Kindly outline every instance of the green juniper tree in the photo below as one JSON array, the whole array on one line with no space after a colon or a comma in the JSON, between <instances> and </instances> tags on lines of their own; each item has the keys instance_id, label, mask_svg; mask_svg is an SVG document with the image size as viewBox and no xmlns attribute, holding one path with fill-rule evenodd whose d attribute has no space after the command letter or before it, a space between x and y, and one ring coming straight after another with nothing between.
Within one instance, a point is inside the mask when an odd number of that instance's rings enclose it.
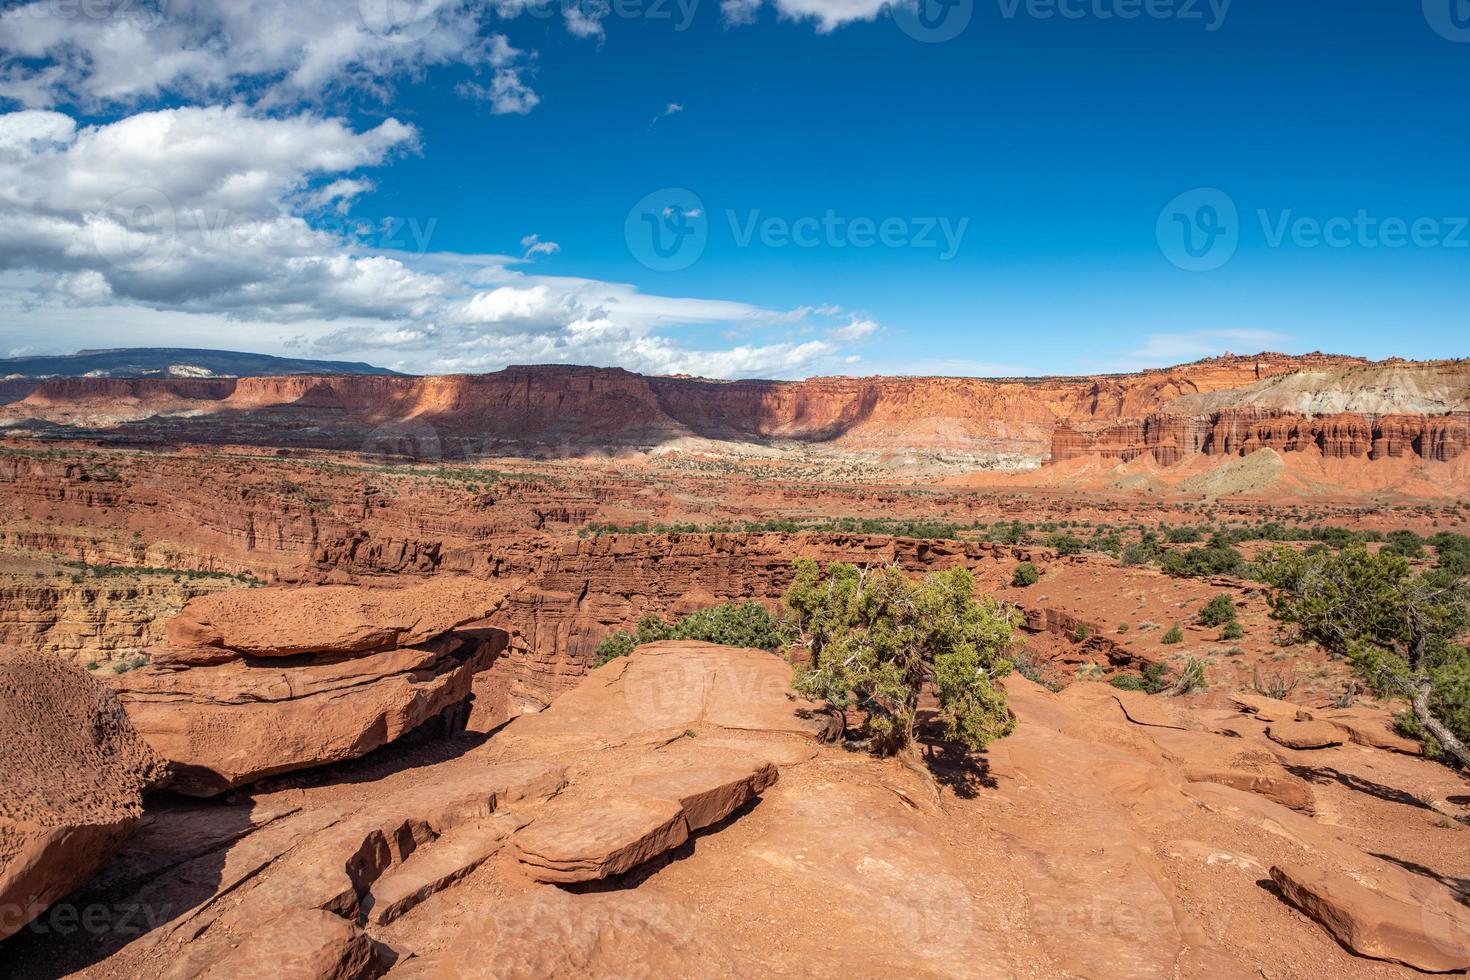
<instances>
[{"instance_id":1,"label":"green juniper tree","mask_svg":"<svg viewBox=\"0 0 1470 980\"><path fill-rule=\"evenodd\" d=\"M1386 550L1374 555L1358 544L1337 553L1302 554L1277 548L1261 559L1258 575L1272 590L1269 601L1274 618L1294 625L1303 637L1316 640L1334 654L1347 657L1354 670L1377 692L1407 698L1412 709L1410 728L1421 732L1431 753L1452 755L1462 765L1470 769L1470 653L1458 641L1470 627L1470 593L1464 576L1444 567L1415 572L1406 556Z\"/></svg>"},{"instance_id":2,"label":"green juniper tree","mask_svg":"<svg viewBox=\"0 0 1470 980\"><path fill-rule=\"evenodd\" d=\"M797 560L795 578L785 597L785 607L811 660L797 669L795 687L806 696L824 699L841 709L854 704L867 712L871 749L881 754L906 754L912 749L919 698L926 685L933 685L946 735L977 751L1014 730L1004 691L993 683L1013 669L1007 657L1014 643L1015 612L987 597L975 599L971 574L962 568L933 574L916 583L894 567L859 569L849 564L832 563L823 574L814 560Z\"/></svg>"}]
</instances>

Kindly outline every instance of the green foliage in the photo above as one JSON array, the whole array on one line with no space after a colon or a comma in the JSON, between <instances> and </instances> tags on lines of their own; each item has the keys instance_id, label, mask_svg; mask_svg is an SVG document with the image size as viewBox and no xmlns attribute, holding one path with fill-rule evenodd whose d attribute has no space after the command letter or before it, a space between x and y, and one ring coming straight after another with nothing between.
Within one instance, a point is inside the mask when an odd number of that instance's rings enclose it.
<instances>
[{"instance_id":1,"label":"green foliage","mask_svg":"<svg viewBox=\"0 0 1470 980\"><path fill-rule=\"evenodd\" d=\"M1081 554L1087 546L1083 540L1069 534L1059 533L1047 537L1047 545L1055 550L1059 556L1067 556Z\"/></svg>"},{"instance_id":2,"label":"green foliage","mask_svg":"<svg viewBox=\"0 0 1470 980\"><path fill-rule=\"evenodd\" d=\"M1028 587L1037 583L1040 578L1040 572L1033 563L1023 562L1018 565L1013 573L1011 584L1017 587Z\"/></svg>"},{"instance_id":3,"label":"green foliage","mask_svg":"<svg viewBox=\"0 0 1470 980\"><path fill-rule=\"evenodd\" d=\"M1139 691L1149 694L1158 694L1167 688L1166 667L1163 663L1149 663L1144 666L1140 674L1118 674L1111 678L1110 684L1117 689Z\"/></svg>"},{"instance_id":4,"label":"green foliage","mask_svg":"<svg viewBox=\"0 0 1470 980\"><path fill-rule=\"evenodd\" d=\"M1192 549L1171 551L1164 557L1161 567L1165 573L1175 577L1237 576L1243 573L1245 564L1243 556L1218 535L1205 546Z\"/></svg>"},{"instance_id":5,"label":"green foliage","mask_svg":"<svg viewBox=\"0 0 1470 980\"><path fill-rule=\"evenodd\" d=\"M1376 693L1408 698L1428 748L1449 753L1468 765L1464 743L1470 739L1470 653L1458 641L1470 627L1470 594L1465 579L1442 567L1417 573L1406 556L1386 548L1375 555L1358 545L1336 554L1305 555L1275 548L1260 561L1259 578L1273 589L1268 599L1274 618L1294 626L1302 638L1315 640L1337 656L1345 656L1354 670Z\"/></svg>"},{"instance_id":6,"label":"green foliage","mask_svg":"<svg viewBox=\"0 0 1470 980\"><path fill-rule=\"evenodd\" d=\"M1412 531L1402 530L1394 530L1387 535L1387 542L1382 550L1388 553L1411 559L1416 559L1421 557L1423 553L1424 539Z\"/></svg>"},{"instance_id":7,"label":"green foliage","mask_svg":"<svg viewBox=\"0 0 1470 980\"><path fill-rule=\"evenodd\" d=\"M697 611L672 624L655 615L644 616L639 622L634 633L616 632L605 638L597 648L595 663L598 667L616 658L629 655L637 646L662 640L693 640L775 651L787 644L790 639L784 626L763 606L753 601L740 604L725 604Z\"/></svg>"},{"instance_id":8,"label":"green foliage","mask_svg":"<svg viewBox=\"0 0 1470 980\"><path fill-rule=\"evenodd\" d=\"M1206 626L1221 626L1236 619L1236 609L1232 597L1227 594L1216 594L1201 610L1197 620L1199 624Z\"/></svg>"},{"instance_id":9,"label":"green foliage","mask_svg":"<svg viewBox=\"0 0 1470 980\"><path fill-rule=\"evenodd\" d=\"M1245 636L1244 630L1238 620L1232 619L1224 624L1218 638L1222 641L1238 640Z\"/></svg>"},{"instance_id":10,"label":"green foliage","mask_svg":"<svg viewBox=\"0 0 1470 980\"><path fill-rule=\"evenodd\" d=\"M1183 633L1180 624L1176 623L1161 637L1161 643L1169 645L1180 644L1183 640Z\"/></svg>"},{"instance_id":11,"label":"green foliage","mask_svg":"<svg viewBox=\"0 0 1470 980\"><path fill-rule=\"evenodd\" d=\"M987 534L988 539L994 542L1013 545L1026 543L1029 539L1029 525L1018 520L1014 520L1009 523L999 522L991 527Z\"/></svg>"},{"instance_id":12,"label":"green foliage","mask_svg":"<svg viewBox=\"0 0 1470 980\"><path fill-rule=\"evenodd\" d=\"M1130 624L1126 622L1120 622L1116 628L1116 632L1121 635L1129 632L1130 628Z\"/></svg>"},{"instance_id":13,"label":"green foliage","mask_svg":"<svg viewBox=\"0 0 1470 980\"><path fill-rule=\"evenodd\" d=\"M911 747L920 690L931 681L938 695L939 715L947 736L977 750L1014 729L1004 692L992 682L1013 669L1007 658L1014 642L1014 612L988 597L974 599L972 575L963 567L933 574L916 583L894 567L860 570L849 564L832 563L824 574L813 560L797 560L795 578L785 597L785 606L811 656L809 663L798 668L794 685L805 696L824 699L841 709L853 703L866 711L875 750L891 754Z\"/></svg>"},{"instance_id":14,"label":"green foliage","mask_svg":"<svg viewBox=\"0 0 1470 980\"><path fill-rule=\"evenodd\" d=\"M1145 531L1141 535L1139 540L1124 547L1121 554L1121 560L1124 565L1131 566L1143 566L1157 563L1163 559L1164 553L1157 534L1151 531Z\"/></svg>"},{"instance_id":15,"label":"green foliage","mask_svg":"<svg viewBox=\"0 0 1470 980\"><path fill-rule=\"evenodd\" d=\"M1060 684L1045 679L1043 672L1043 665L1036 656L1029 648L1023 647L1010 653L1009 658L1016 673L1035 683L1043 685L1054 692L1058 692L1062 689Z\"/></svg>"},{"instance_id":16,"label":"green foliage","mask_svg":"<svg viewBox=\"0 0 1470 980\"><path fill-rule=\"evenodd\" d=\"M906 537L925 539L959 539L962 527L946 522L887 518L861 518L847 517L819 520L772 519L760 521L702 524L689 522L679 523L642 523L636 524L590 523L579 529L579 537L596 537L608 534L640 534L663 535L673 534L780 533L835 533Z\"/></svg>"},{"instance_id":17,"label":"green foliage","mask_svg":"<svg viewBox=\"0 0 1470 980\"><path fill-rule=\"evenodd\" d=\"M1204 529L1191 526L1175 526L1167 529L1165 533L1167 541L1173 544L1196 543L1204 540Z\"/></svg>"},{"instance_id":18,"label":"green foliage","mask_svg":"<svg viewBox=\"0 0 1470 980\"><path fill-rule=\"evenodd\" d=\"M1470 575L1470 536L1441 531L1430 540L1436 552L1438 567L1448 574L1459 577Z\"/></svg>"}]
</instances>

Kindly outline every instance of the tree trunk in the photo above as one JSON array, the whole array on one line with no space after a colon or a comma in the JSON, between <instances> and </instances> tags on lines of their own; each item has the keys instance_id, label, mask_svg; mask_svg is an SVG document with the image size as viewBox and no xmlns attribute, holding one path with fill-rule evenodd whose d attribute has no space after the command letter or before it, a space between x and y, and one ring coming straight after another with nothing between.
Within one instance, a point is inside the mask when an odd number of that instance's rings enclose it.
<instances>
[{"instance_id":1,"label":"tree trunk","mask_svg":"<svg viewBox=\"0 0 1470 980\"><path fill-rule=\"evenodd\" d=\"M1429 702L1431 691L1431 685L1427 678L1408 684L1412 707L1416 718L1427 731L1431 733L1444 749L1456 758L1463 768L1470 770L1470 749L1438 719L1431 712Z\"/></svg>"}]
</instances>

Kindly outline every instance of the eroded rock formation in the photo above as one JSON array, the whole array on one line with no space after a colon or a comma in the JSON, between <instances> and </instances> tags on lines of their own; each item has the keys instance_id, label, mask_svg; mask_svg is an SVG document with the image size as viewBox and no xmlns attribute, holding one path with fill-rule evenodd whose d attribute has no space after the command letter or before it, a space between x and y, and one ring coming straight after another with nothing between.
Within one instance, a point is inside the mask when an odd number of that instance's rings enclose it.
<instances>
[{"instance_id":1,"label":"eroded rock formation","mask_svg":"<svg viewBox=\"0 0 1470 980\"><path fill-rule=\"evenodd\" d=\"M152 665L115 679L121 700L137 730L172 764L176 791L209 796L271 775L357 757L432 723L453 732L467 723L474 675L487 668L509 639L505 632L486 623L512 584L442 576L398 588L325 587L297 589L241 589L196 599L167 625L170 644L151 649Z\"/></svg>"},{"instance_id":2,"label":"eroded rock formation","mask_svg":"<svg viewBox=\"0 0 1470 980\"><path fill-rule=\"evenodd\" d=\"M142 792L164 776L164 765L131 726L116 696L99 682L48 654L0 650L0 941L19 930L44 909L86 881L98 867L114 853L137 824L142 812Z\"/></svg>"}]
</instances>

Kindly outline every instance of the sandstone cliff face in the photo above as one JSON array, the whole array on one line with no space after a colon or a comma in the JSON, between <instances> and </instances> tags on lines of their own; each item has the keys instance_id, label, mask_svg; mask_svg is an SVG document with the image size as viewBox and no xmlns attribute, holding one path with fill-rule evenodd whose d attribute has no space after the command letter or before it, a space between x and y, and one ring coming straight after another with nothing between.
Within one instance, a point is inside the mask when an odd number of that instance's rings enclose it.
<instances>
[{"instance_id":1,"label":"sandstone cliff face","mask_svg":"<svg viewBox=\"0 0 1470 980\"><path fill-rule=\"evenodd\" d=\"M1312 369L1342 369L1359 361L1318 355L1296 358L1267 354L1217 358L1168 369L1097 378L983 379L955 378L817 378L794 382L648 378L617 369L569 367L517 367L487 375L435 377L301 376L192 381L173 379L58 379L42 382L26 397L0 408L0 419L48 421L107 431L112 437L145 442L225 443L398 451L446 457L649 447L692 437L714 440L821 445L829 449L877 453L928 451L976 456L1011 456L1039 465L1057 443L1059 426L1091 431L1113 425L1131 425L1181 399L1213 398Z\"/></svg>"},{"instance_id":2,"label":"sandstone cliff face","mask_svg":"<svg viewBox=\"0 0 1470 980\"><path fill-rule=\"evenodd\" d=\"M195 596L223 586L218 583L174 581L169 577L146 575L128 576L116 583L93 579L73 584L68 577L39 582L24 576L0 576L0 645L45 652L80 665L111 663L141 654L149 647L164 640L164 622Z\"/></svg>"},{"instance_id":3,"label":"sandstone cliff face","mask_svg":"<svg viewBox=\"0 0 1470 980\"><path fill-rule=\"evenodd\" d=\"M1451 462L1461 457L1470 443L1470 413L1458 412L1441 415L1392 415L1373 417L1349 413L1315 417L1272 410L1236 409L1199 417L1158 413L1088 433L1062 424L1053 435L1052 458L1059 461L1095 453L1127 461L1149 452L1163 465L1172 465L1195 453L1209 456L1244 455L1266 447L1284 453L1311 452L1332 459L1362 458L1367 460L1409 456L1433 462Z\"/></svg>"}]
</instances>

